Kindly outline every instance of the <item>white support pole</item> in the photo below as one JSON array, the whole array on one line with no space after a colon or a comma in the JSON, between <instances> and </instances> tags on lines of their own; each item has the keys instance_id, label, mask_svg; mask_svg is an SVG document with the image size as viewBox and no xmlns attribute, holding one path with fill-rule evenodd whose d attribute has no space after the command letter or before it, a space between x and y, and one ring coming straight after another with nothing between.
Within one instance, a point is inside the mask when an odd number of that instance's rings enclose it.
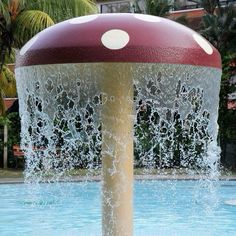
<instances>
[{"instance_id":1,"label":"white support pole","mask_svg":"<svg viewBox=\"0 0 236 236\"><path fill-rule=\"evenodd\" d=\"M129 64L123 64L119 65L111 63L106 64L103 64L105 73L102 84L103 97L102 120L102 171L103 177L102 181L103 201L102 232L103 236L118 236L133 235L133 83Z\"/></svg>"}]
</instances>

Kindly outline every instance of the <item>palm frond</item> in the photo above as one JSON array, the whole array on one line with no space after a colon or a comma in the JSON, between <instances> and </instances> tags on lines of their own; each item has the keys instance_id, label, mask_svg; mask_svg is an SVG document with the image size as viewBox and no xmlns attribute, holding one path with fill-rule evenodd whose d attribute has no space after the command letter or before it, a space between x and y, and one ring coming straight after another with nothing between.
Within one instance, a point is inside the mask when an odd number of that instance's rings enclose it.
<instances>
[{"instance_id":1,"label":"palm frond","mask_svg":"<svg viewBox=\"0 0 236 236\"><path fill-rule=\"evenodd\" d=\"M16 97L16 83L14 74L8 67L4 65L0 76L0 86L1 94L5 97Z\"/></svg>"},{"instance_id":2,"label":"palm frond","mask_svg":"<svg viewBox=\"0 0 236 236\"><path fill-rule=\"evenodd\" d=\"M213 16L212 14L207 14L202 17L202 26L201 34L207 38L220 52L222 55L226 55L234 51L235 51L235 47L236 43L235 39L236 37L236 11L233 5L229 5L223 8L222 8L220 13L216 12Z\"/></svg>"},{"instance_id":3,"label":"palm frond","mask_svg":"<svg viewBox=\"0 0 236 236\"><path fill-rule=\"evenodd\" d=\"M44 12L36 10L29 10L27 11L23 11L16 19L14 23L13 28L14 45L17 49L18 48L22 47L26 42L36 34L42 30L54 24L54 23L50 16Z\"/></svg>"},{"instance_id":4,"label":"palm frond","mask_svg":"<svg viewBox=\"0 0 236 236\"><path fill-rule=\"evenodd\" d=\"M217 16L208 14L203 16L202 21L203 28L200 32L203 36L209 40L215 47L217 47L217 43L219 34L218 29L219 31L218 22Z\"/></svg>"},{"instance_id":5,"label":"palm frond","mask_svg":"<svg viewBox=\"0 0 236 236\"><path fill-rule=\"evenodd\" d=\"M49 15L50 15L55 22L59 22L67 19L79 16L96 13L97 12L97 8L93 0L40 0L36 1L32 1L27 7L29 9L37 9L47 13Z\"/></svg>"},{"instance_id":6,"label":"palm frond","mask_svg":"<svg viewBox=\"0 0 236 236\"><path fill-rule=\"evenodd\" d=\"M0 0L0 72L2 69L2 67L5 61L6 54L11 52L11 47L13 39L11 32L11 20L10 15L8 9L8 2L6 1Z\"/></svg>"},{"instance_id":7,"label":"palm frond","mask_svg":"<svg viewBox=\"0 0 236 236\"><path fill-rule=\"evenodd\" d=\"M8 7L6 1L4 1L0 0L0 18L4 18L7 23L11 22L10 21L10 15L8 9Z\"/></svg>"},{"instance_id":8,"label":"palm frond","mask_svg":"<svg viewBox=\"0 0 236 236\"><path fill-rule=\"evenodd\" d=\"M11 53L9 54L10 53L6 54L5 59L5 64L8 64L15 63L15 59L17 52L16 54L16 49L12 48Z\"/></svg>"},{"instance_id":9,"label":"palm frond","mask_svg":"<svg viewBox=\"0 0 236 236\"><path fill-rule=\"evenodd\" d=\"M216 8L217 4L217 0L201 0L201 5L205 10L207 13L212 14L213 14Z\"/></svg>"},{"instance_id":10,"label":"palm frond","mask_svg":"<svg viewBox=\"0 0 236 236\"><path fill-rule=\"evenodd\" d=\"M7 27L6 23L3 18L1 21L0 19L0 72L2 69L3 65L5 62L6 55L11 53L12 44L13 42L13 38L11 30L8 30Z\"/></svg>"}]
</instances>

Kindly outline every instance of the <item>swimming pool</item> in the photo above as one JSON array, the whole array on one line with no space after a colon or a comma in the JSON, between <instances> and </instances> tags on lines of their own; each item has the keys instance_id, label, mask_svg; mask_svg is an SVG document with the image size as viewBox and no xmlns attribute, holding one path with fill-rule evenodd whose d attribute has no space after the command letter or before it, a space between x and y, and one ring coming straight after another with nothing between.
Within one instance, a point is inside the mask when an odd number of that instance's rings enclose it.
<instances>
[{"instance_id":1,"label":"swimming pool","mask_svg":"<svg viewBox=\"0 0 236 236\"><path fill-rule=\"evenodd\" d=\"M134 188L134 235L189 235L235 235L236 229L236 206L232 200L236 198L236 181L221 181L217 182L211 181L172 180L160 181L157 180L153 181L135 181ZM101 203L100 194L101 188L99 182L76 182L72 183L40 184L39 185L19 184L6 184L0 185L0 197L1 201L0 214L0 235L3 236L46 235L66 235L71 236L76 235L101 235Z\"/></svg>"}]
</instances>

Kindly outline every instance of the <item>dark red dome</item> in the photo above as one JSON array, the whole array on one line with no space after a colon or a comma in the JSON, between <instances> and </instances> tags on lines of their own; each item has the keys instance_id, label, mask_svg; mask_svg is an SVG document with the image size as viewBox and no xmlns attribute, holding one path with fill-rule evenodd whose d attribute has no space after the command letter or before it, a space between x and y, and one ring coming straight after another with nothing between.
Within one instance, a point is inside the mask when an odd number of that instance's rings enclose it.
<instances>
[{"instance_id":1,"label":"dark red dome","mask_svg":"<svg viewBox=\"0 0 236 236\"><path fill-rule=\"evenodd\" d=\"M197 33L186 27L173 21L163 18L148 15L136 14L99 14L75 18L52 26L42 31L29 41L21 50L16 63L17 67L34 65L47 64L81 63L86 62L131 62L154 63L183 64L221 68L220 54L215 48Z\"/></svg>"}]
</instances>

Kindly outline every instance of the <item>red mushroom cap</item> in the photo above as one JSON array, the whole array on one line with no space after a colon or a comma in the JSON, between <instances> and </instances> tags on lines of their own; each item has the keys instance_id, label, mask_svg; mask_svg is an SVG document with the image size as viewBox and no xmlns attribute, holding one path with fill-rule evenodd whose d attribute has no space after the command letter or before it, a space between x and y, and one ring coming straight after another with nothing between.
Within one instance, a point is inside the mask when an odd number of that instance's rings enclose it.
<instances>
[{"instance_id":1,"label":"red mushroom cap","mask_svg":"<svg viewBox=\"0 0 236 236\"><path fill-rule=\"evenodd\" d=\"M92 15L71 19L47 28L32 38L20 51L16 64L17 67L46 64L82 63L89 62L121 62L185 64L221 68L221 61L219 52L207 41L196 32L182 25L167 19L148 15L136 14L116 14L102 14Z\"/></svg>"}]
</instances>

